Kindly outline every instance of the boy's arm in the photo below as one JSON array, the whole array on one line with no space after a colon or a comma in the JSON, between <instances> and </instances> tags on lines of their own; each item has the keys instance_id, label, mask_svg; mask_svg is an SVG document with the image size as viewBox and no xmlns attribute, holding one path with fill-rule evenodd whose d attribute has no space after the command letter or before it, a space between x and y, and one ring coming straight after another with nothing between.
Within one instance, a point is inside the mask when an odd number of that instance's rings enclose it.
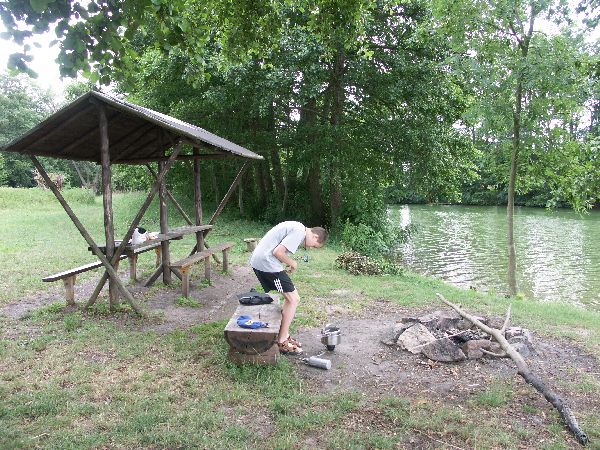
<instances>
[{"instance_id":1,"label":"boy's arm","mask_svg":"<svg viewBox=\"0 0 600 450\"><path fill-rule=\"evenodd\" d=\"M297 262L289 257L287 254L287 249L284 245L280 244L273 250L272 254L280 261L285 264L289 267L289 272L292 273L297 269Z\"/></svg>"}]
</instances>

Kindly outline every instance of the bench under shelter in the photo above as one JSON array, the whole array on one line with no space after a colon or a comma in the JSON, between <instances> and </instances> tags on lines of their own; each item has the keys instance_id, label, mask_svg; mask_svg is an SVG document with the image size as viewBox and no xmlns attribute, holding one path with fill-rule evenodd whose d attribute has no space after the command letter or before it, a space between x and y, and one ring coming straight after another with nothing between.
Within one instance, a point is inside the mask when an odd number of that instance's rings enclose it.
<instances>
[{"instance_id":1,"label":"bench under shelter","mask_svg":"<svg viewBox=\"0 0 600 450\"><path fill-rule=\"evenodd\" d=\"M217 251L222 251L226 265L226 251L233 245L222 244L211 249L205 239L252 161L264 159L260 155L192 124L104 93L93 91L81 96L55 113L24 135L4 146L0 151L18 153L29 156L36 168L98 260L86 265L48 277L45 281L63 280L67 291L67 301L73 301L72 289L77 273L102 267L105 271L85 307L91 306L108 280L110 309L114 310L121 294L139 315L143 312L117 273L119 261L127 257L130 261L130 276L135 280L135 263L138 253L157 248L157 268L145 284L150 285L161 276L165 284L171 284L172 273L185 281L183 288L186 292L187 270L191 264L203 260L209 265L208 258ZM80 221L40 163L38 156L80 161L91 161L101 166L105 245L98 245ZM114 164L145 165L155 180L147 196L122 239L115 241L112 198L112 168ZM240 160L240 168L227 191L208 222L202 217L201 160L232 158ZM166 187L165 177L175 161L187 161L193 161L194 219L189 217ZM160 232L156 240L134 246L128 243L157 192L159 197L160 219ZM196 234L196 243L188 258L171 264L169 240L180 238L186 234ZM168 198L189 226L175 229L168 228L167 203Z\"/></svg>"}]
</instances>

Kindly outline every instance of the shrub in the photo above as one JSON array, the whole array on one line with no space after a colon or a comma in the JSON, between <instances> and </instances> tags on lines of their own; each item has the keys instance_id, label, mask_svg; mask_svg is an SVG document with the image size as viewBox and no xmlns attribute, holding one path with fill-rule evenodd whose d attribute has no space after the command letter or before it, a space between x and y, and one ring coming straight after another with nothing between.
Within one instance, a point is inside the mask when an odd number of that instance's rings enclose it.
<instances>
[{"instance_id":1,"label":"shrub","mask_svg":"<svg viewBox=\"0 0 600 450\"><path fill-rule=\"evenodd\" d=\"M354 251L341 253L336 259L336 265L354 275L381 275L385 274L396 275L401 275L403 272L403 267L393 261L383 258L375 258L366 256Z\"/></svg>"}]
</instances>

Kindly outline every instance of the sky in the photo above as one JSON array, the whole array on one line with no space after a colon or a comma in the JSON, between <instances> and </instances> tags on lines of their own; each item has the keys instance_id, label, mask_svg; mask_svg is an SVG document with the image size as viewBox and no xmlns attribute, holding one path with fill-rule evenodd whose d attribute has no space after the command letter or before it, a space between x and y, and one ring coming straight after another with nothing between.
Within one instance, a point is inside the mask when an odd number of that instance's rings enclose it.
<instances>
[{"instance_id":1,"label":"sky","mask_svg":"<svg viewBox=\"0 0 600 450\"><path fill-rule=\"evenodd\" d=\"M61 80L59 74L58 65L55 61L58 55L58 47L48 45L52 40L56 38L52 30L42 35L36 35L30 43L31 47L30 54L34 57L30 67L38 74L37 83L40 87L51 89L58 98L62 98L64 93L65 86L72 82L72 79ZM22 51L20 47L6 40L0 39L0 72L5 72L9 55L18 51ZM543 30L549 34L555 34L557 30L556 26L550 23L540 21L537 28ZM600 37L600 27L588 36L588 42L597 41ZM0 22L0 32L6 31L5 26ZM42 46L38 49L33 45L33 41L38 43Z\"/></svg>"}]
</instances>

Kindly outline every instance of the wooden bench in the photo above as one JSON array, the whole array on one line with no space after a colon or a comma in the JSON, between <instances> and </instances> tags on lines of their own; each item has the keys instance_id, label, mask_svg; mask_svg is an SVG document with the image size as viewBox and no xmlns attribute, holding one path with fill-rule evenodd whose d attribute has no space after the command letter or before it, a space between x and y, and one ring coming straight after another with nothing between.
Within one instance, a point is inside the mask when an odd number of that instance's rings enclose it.
<instances>
[{"instance_id":1,"label":"wooden bench","mask_svg":"<svg viewBox=\"0 0 600 450\"><path fill-rule=\"evenodd\" d=\"M43 282L52 282L60 280L63 280L66 293L66 301L68 305L75 305L74 292L74 288L77 274L83 273L103 266L102 262L98 261L97 262L91 263L72 269L48 276L42 279ZM121 255L120 261L128 257L125 255Z\"/></svg>"},{"instance_id":2,"label":"wooden bench","mask_svg":"<svg viewBox=\"0 0 600 450\"><path fill-rule=\"evenodd\" d=\"M275 295L270 295L276 300L271 304L251 306L239 305L224 330L224 336L230 347L228 354L229 359L236 364L248 363L276 365L279 355L277 339L281 323L281 307L279 303L279 297ZM241 315L249 316L252 320L270 323L268 328L247 329L237 326L237 320Z\"/></svg>"},{"instance_id":3,"label":"wooden bench","mask_svg":"<svg viewBox=\"0 0 600 450\"><path fill-rule=\"evenodd\" d=\"M62 279L65 287L66 295L66 301L68 305L75 305L74 292L74 288L76 279L76 275L82 273L99 268L104 266L98 261L91 263L72 269L45 277L41 281L48 282L54 282ZM160 242L146 241L145 243L125 249L125 254L120 256L120 260L128 258L130 267L130 279L136 281L137 259L137 255L154 249L157 253L156 265L160 264ZM105 246L98 247L104 252Z\"/></svg>"},{"instance_id":4,"label":"wooden bench","mask_svg":"<svg viewBox=\"0 0 600 450\"><path fill-rule=\"evenodd\" d=\"M210 282L210 273L211 271L210 256L222 250L223 254L223 270L225 273L228 269L228 255L229 251L235 244L230 242L211 247L201 252L195 253L186 258L171 264L170 267L177 269L181 272L182 287L183 297L189 297L189 273L192 266L196 263L203 261L205 262L205 279Z\"/></svg>"}]
</instances>

